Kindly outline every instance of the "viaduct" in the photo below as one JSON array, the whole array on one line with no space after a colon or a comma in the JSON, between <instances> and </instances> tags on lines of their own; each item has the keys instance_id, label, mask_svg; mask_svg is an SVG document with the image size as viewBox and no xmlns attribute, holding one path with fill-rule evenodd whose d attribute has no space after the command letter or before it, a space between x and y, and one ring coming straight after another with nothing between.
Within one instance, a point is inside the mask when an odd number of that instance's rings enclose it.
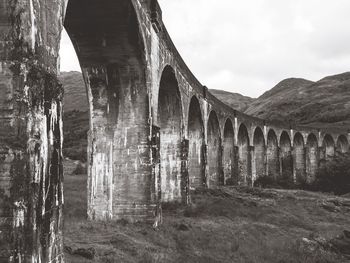
<instances>
[{"instance_id":1,"label":"viaduct","mask_svg":"<svg viewBox=\"0 0 350 263\"><path fill-rule=\"evenodd\" d=\"M294 182L310 183L314 180L319 165L339 152L349 152L350 134L345 130L322 130L270 122L248 116L229 107L214 97L191 73L174 46L162 22L162 12L156 0L0 0L0 262L64 262L62 234L64 200L63 196L62 119L62 105L63 89L57 78L59 63L59 50L61 31L65 27L75 47L80 63L86 86L90 109L90 125L88 149L88 218L92 220L117 220L123 218L133 222L144 221L156 224L161 221L161 202L178 202L189 203L191 190L202 187L215 188L227 184L251 186L256 178L266 175L275 178L288 178Z\"/></svg>"}]
</instances>

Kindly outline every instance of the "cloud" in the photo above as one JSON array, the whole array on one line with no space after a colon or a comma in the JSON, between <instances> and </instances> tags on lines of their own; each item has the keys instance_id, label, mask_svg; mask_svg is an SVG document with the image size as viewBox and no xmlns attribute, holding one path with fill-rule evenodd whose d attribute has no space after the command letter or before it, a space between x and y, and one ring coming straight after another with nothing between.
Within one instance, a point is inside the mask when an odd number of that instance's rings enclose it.
<instances>
[{"instance_id":1,"label":"cloud","mask_svg":"<svg viewBox=\"0 0 350 263\"><path fill-rule=\"evenodd\" d=\"M350 70L350 17L347 12L350 8L350 0L247 0L243 1L231 0L210 1L206 0L159 0L163 13L163 20L177 48L192 72L202 83L210 88L231 91L254 97L258 96L275 85L284 78L293 77L301 77L312 80L317 80L327 75L335 74ZM62 47L61 69L66 70L78 70L79 66L65 35Z\"/></svg>"}]
</instances>

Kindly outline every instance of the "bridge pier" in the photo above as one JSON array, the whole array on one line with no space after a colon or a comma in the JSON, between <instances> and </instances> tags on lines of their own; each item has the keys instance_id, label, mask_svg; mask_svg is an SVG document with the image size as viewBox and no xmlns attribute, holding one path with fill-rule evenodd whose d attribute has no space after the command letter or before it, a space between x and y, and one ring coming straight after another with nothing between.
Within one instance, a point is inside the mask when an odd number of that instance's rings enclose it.
<instances>
[{"instance_id":1,"label":"bridge pier","mask_svg":"<svg viewBox=\"0 0 350 263\"><path fill-rule=\"evenodd\" d=\"M59 42L62 26L64 11L63 3L59 1L53 2L39 1L1 1L0 7L0 124L0 262L63 262L62 225L63 190L62 143L63 138L62 129L62 102L63 90L57 78Z\"/></svg>"}]
</instances>

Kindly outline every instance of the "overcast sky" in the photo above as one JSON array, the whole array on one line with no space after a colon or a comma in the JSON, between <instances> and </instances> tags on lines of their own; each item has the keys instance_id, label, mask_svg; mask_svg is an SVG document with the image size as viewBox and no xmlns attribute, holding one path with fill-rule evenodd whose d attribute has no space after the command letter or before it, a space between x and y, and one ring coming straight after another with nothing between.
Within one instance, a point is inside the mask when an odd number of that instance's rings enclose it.
<instances>
[{"instance_id":1,"label":"overcast sky","mask_svg":"<svg viewBox=\"0 0 350 263\"><path fill-rule=\"evenodd\" d=\"M270 89L280 81L289 77L300 77L315 81L325 76L350 71L350 0L222 0L218 1L202 0L159 0L163 13L163 20L171 37L183 58L191 70L202 84L212 89L220 89L255 97ZM74 51L66 34L63 35L61 53L61 71L80 70Z\"/></svg>"}]
</instances>

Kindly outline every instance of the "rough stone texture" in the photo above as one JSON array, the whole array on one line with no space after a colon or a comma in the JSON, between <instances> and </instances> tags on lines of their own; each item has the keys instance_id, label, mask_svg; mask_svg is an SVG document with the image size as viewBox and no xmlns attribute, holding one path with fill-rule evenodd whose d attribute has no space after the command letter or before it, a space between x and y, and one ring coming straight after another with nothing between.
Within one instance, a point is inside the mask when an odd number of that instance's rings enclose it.
<instances>
[{"instance_id":1,"label":"rough stone texture","mask_svg":"<svg viewBox=\"0 0 350 263\"><path fill-rule=\"evenodd\" d=\"M63 90L57 79L57 73L59 42L64 12L64 5L60 2L47 3L46 1L1 1L0 6L0 98L0 201L1 205L0 216L0 262L62 262L62 208L63 204L62 173L62 101Z\"/></svg>"},{"instance_id":2,"label":"rough stone texture","mask_svg":"<svg viewBox=\"0 0 350 263\"><path fill-rule=\"evenodd\" d=\"M334 154L335 149L340 152L349 152L350 132L330 129L324 130L298 126L286 127L279 123L251 117L229 107L216 98L195 78L182 59L171 40L162 21L162 13L156 0L69 0L46 1L42 0L2 0L0 4L0 173L0 257L2 261L19 262L62 262L62 208L63 204L62 177L62 90L57 80L58 52L64 14L66 9L65 27L73 42L81 65L89 100L90 122L88 149L88 217L93 220L111 220L126 219L132 222L144 221L156 224L161 223L161 201L190 203L190 190L206 187L217 187L227 181L242 185L252 185L257 176L266 175L277 178L287 171L297 178L305 178L309 183L314 180L319 164L320 157Z\"/></svg>"}]
</instances>

